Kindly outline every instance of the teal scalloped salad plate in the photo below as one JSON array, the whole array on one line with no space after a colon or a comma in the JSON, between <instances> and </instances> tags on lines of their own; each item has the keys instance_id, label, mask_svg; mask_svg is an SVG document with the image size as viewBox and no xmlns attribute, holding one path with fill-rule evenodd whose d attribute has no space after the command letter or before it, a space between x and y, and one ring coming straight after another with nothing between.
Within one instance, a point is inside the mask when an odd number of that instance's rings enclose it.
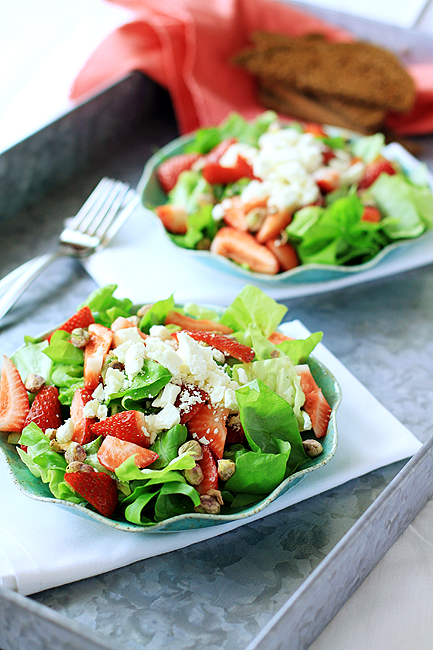
<instances>
[{"instance_id":1,"label":"teal scalloped salad plate","mask_svg":"<svg viewBox=\"0 0 433 650\"><path fill-rule=\"evenodd\" d=\"M195 250L182 248L176 245L168 235L161 221L151 208L166 203L167 198L161 187L156 174L157 167L163 159L182 153L186 145L194 138L190 134L174 140L161 149L149 159L144 168L137 190L141 198L143 209L148 217L152 219L169 242L181 255L194 258L214 270L223 272L271 286L330 282L368 271L426 236L428 232L414 239L403 240L390 244L384 248L372 259L362 264L347 266L342 266L319 264L306 264L275 275L270 275L249 271L229 259L206 250ZM404 170L408 171L421 163L398 144L393 143L384 148L393 152L391 158L398 162ZM352 132L334 127L327 127L335 135L342 133L355 136L359 135Z\"/></svg>"},{"instance_id":2,"label":"teal scalloped salad plate","mask_svg":"<svg viewBox=\"0 0 433 650\"><path fill-rule=\"evenodd\" d=\"M14 445L8 444L4 434L0 434L0 450L12 479L19 490L27 496L37 500L48 502L68 509L72 512L83 517L97 521L112 528L125 531L146 533L155 532L175 532L215 526L233 521L246 520L250 517L262 511L276 499L298 484L306 474L319 469L331 460L335 452L337 445L336 413L341 400L341 390L337 381L330 371L319 361L315 357L311 356L308 362L314 377L332 409L327 434L321 441L324 450L321 455L310 460L306 466L286 479L271 493L258 503L241 511L231 514L209 515L211 514L192 513L176 516L150 526L140 526L129 523L124 520L108 519L89 507L54 498L46 484L32 475L19 457ZM316 477L320 485L320 471Z\"/></svg>"}]
</instances>

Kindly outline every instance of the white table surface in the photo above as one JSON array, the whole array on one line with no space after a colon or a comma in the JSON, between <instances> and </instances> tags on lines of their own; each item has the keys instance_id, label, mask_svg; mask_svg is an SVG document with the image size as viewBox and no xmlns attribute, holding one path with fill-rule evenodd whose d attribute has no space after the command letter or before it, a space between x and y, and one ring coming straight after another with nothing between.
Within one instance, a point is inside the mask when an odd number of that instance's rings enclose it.
<instances>
[{"instance_id":1,"label":"white table surface","mask_svg":"<svg viewBox=\"0 0 433 650\"><path fill-rule=\"evenodd\" d=\"M100 0L17 0L13 4L2 1L0 8L0 57L8 63L0 65L0 151L6 149L71 109L68 92L75 75L99 42L115 27L128 21L128 11ZM312 645L312 650L431 650L433 634L433 502L429 502L419 515ZM421 33L433 35L433 0L429 1L422 11L423 3L419 2L419 12L414 25L407 25ZM319 0L321 8L336 8L334 3ZM349 14L350 0L343 2ZM398 6L397 0L392 3L396 14ZM390 17L389 24L398 22Z\"/></svg>"}]
</instances>

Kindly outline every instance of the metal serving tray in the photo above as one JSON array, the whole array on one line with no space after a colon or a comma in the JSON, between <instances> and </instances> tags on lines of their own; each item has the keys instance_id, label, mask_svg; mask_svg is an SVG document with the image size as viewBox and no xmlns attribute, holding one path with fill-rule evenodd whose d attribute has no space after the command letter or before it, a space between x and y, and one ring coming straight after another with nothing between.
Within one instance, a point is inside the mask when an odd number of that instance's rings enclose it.
<instances>
[{"instance_id":1,"label":"metal serving tray","mask_svg":"<svg viewBox=\"0 0 433 650\"><path fill-rule=\"evenodd\" d=\"M0 587L0 647L5 650L145 649L185 650L199 642L208 649L272 650L282 648L305 649L309 646L433 494L432 440L426 440L433 413L431 401L433 352L429 339L433 317L433 274L430 266L392 278L308 298L299 298L288 303L290 318L298 318L311 330L323 329L325 344L373 394L425 444L413 459L384 468L219 537L98 576L26 597ZM55 242L65 216L74 212L104 174L137 184L145 161L155 149L178 135L168 95L142 75L136 73L0 156L0 170L9 168L0 178L2 245L0 277L31 256L49 250ZM0 324L0 350L9 355L21 344L24 334L41 332L45 325L65 317L95 286L77 261L65 260L46 270ZM422 35L314 9L310 10L362 36L404 51L410 60L427 60L433 58L433 40ZM433 170L433 139L422 138L425 160Z\"/></svg>"}]
</instances>

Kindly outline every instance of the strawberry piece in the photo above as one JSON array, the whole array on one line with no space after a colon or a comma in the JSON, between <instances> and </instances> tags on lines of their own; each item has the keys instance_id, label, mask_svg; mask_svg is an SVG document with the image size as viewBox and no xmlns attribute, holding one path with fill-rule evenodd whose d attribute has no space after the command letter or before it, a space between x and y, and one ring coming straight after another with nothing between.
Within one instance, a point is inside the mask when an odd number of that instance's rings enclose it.
<instances>
[{"instance_id":1,"label":"strawberry piece","mask_svg":"<svg viewBox=\"0 0 433 650\"><path fill-rule=\"evenodd\" d=\"M279 270L279 263L275 256L269 249L262 245L249 233L239 231L229 227L223 227L217 233L211 245L211 252L231 259L237 263L247 265L252 271L272 275L276 274Z\"/></svg>"},{"instance_id":2,"label":"strawberry piece","mask_svg":"<svg viewBox=\"0 0 433 650\"><path fill-rule=\"evenodd\" d=\"M149 465L159 458L158 454L149 449L121 439L114 436L108 435L104 439L98 451L97 456L100 463L112 472L123 463L129 456L135 455L134 461L137 467L143 468Z\"/></svg>"},{"instance_id":3,"label":"strawberry piece","mask_svg":"<svg viewBox=\"0 0 433 650\"><path fill-rule=\"evenodd\" d=\"M327 135L323 128L322 124L314 123L307 122L302 124L305 133L310 133L319 138L326 137L327 137Z\"/></svg>"},{"instance_id":4,"label":"strawberry piece","mask_svg":"<svg viewBox=\"0 0 433 650\"><path fill-rule=\"evenodd\" d=\"M331 410L329 405L321 390L315 381L307 364L303 364L295 367L300 379L301 387L305 396L304 409L310 417L312 424L313 430L317 438L325 436L328 426Z\"/></svg>"},{"instance_id":5,"label":"strawberry piece","mask_svg":"<svg viewBox=\"0 0 433 650\"><path fill-rule=\"evenodd\" d=\"M88 306L84 306L70 318L57 329L65 331L71 333L74 329L79 328L87 328L91 324L95 322L94 318L90 309ZM49 339L52 337L50 335Z\"/></svg>"},{"instance_id":6,"label":"strawberry piece","mask_svg":"<svg viewBox=\"0 0 433 650\"><path fill-rule=\"evenodd\" d=\"M245 433L241 423L238 416L229 416L226 423L227 431L226 444L241 444L245 443L246 439Z\"/></svg>"},{"instance_id":7,"label":"strawberry piece","mask_svg":"<svg viewBox=\"0 0 433 650\"><path fill-rule=\"evenodd\" d=\"M287 271L299 266L299 259L296 250L293 245L287 242L284 244L280 242L282 240L272 239L266 242L266 245L272 252L280 263L280 267L282 271Z\"/></svg>"},{"instance_id":8,"label":"strawberry piece","mask_svg":"<svg viewBox=\"0 0 433 650\"><path fill-rule=\"evenodd\" d=\"M106 473L94 471L95 472L66 472L64 477L66 482L81 496L85 499L99 512L106 517L110 517L114 514L118 501L118 494L115 480Z\"/></svg>"},{"instance_id":9,"label":"strawberry piece","mask_svg":"<svg viewBox=\"0 0 433 650\"><path fill-rule=\"evenodd\" d=\"M224 185L235 182L243 178L255 179L252 167L242 155L238 155L235 166L231 167L225 167L216 162L207 162L202 169L202 174L206 181L211 184L220 184Z\"/></svg>"},{"instance_id":10,"label":"strawberry piece","mask_svg":"<svg viewBox=\"0 0 433 650\"><path fill-rule=\"evenodd\" d=\"M130 410L117 413L91 425L90 428L95 437L101 435L105 437L109 435L145 447L150 447L150 437L148 433L143 413L138 411Z\"/></svg>"},{"instance_id":11,"label":"strawberry piece","mask_svg":"<svg viewBox=\"0 0 433 650\"><path fill-rule=\"evenodd\" d=\"M220 323L206 319L197 319L187 316L176 311L170 311L167 316L165 323L166 325L171 324L179 326L183 329L198 331L212 331L219 332L223 334L229 334L234 333L232 329Z\"/></svg>"},{"instance_id":12,"label":"strawberry piece","mask_svg":"<svg viewBox=\"0 0 433 650\"><path fill-rule=\"evenodd\" d=\"M226 355L233 357L245 363L249 363L254 359L255 353L253 349L245 345L241 344L237 341L226 336L209 332L185 331L189 336L195 340L204 342L222 352Z\"/></svg>"},{"instance_id":13,"label":"strawberry piece","mask_svg":"<svg viewBox=\"0 0 433 650\"><path fill-rule=\"evenodd\" d=\"M229 138L224 140L214 147L206 156L206 162L210 163L214 163L219 161L220 159L231 145L237 142L237 138Z\"/></svg>"},{"instance_id":14,"label":"strawberry piece","mask_svg":"<svg viewBox=\"0 0 433 650\"><path fill-rule=\"evenodd\" d=\"M177 182L179 176L183 171L190 170L194 163L200 158L200 154L196 153L185 153L183 154L176 155L165 160L158 166L156 173L160 184L164 192L167 193L173 189Z\"/></svg>"},{"instance_id":15,"label":"strawberry piece","mask_svg":"<svg viewBox=\"0 0 433 650\"><path fill-rule=\"evenodd\" d=\"M14 364L8 357L4 356L0 382L0 431L9 432L18 432L22 431L29 409L29 402L28 395L20 375Z\"/></svg>"},{"instance_id":16,"label":"strawberry piece","mask_svg":"<svg viewBox=\"0 0 433 650\"><path fill-rule=\"evenodd\" d=\"M371 186L374 181L383 173L390 175L396 174L396 170L390 161L379 155L375 160L367 164L364 171L364 174L358 186L358 190L364 190Z\"/></svg>"},{"instance_id":17,"label":"strawberry piece","mask_svg":"<svg viewBox=\"0 0 433 650\"><path fill-rule=\"evenodd\" d=\"M279 236L281 232L289 225L292 220L292 213L289 211L279 211L275 213L267 215L256 236L257 241L262 244Z\"/></svg>"},{"instance_id":18,"label":"strawberry piece","mask_svg":"<svg viewBox=\"0 0 433 650\"><path fill-rule=\"evenodd\" d=\"M201 445L203 454L202 460L197 461L203 473L203 479L198 485L194 486L201 495L207 494L208 490L214 490L218 489L218 472L216 463L209 448L205 445Z\"/></svg>"},{"instance_id":19,"label":"strawberry piece","mask_svg":"<svg viewBox=\"0 0 433 650\"><path fill-rule=\"evenodd\" d=\"M156 208L155 211L166 229L170 232L177 234L185 234L187 231L187 226L188 214L184 208L170 204L165 204Z\"/></svg>"},{"instance_id":20,"label":"strawberry piece","mask_svg":"<svg viewBox=\"0 0 433 650\"><path fill-rule=\"evenodd\" d=\"M236 196L226 200L231 203L225 209L224 215L223 219L226 224L238 230L248 231L248 223L245 210L245 206L243 205L239 196ZM225 201L223 205L226 205Z\"/></svg>"},{"instance_id":21,"label":"strawberry piece","mask_svg":"<svg viewBox=\"0 0 433 650\"><path fill-rule=\"evenodd\" d=\"M380 222L382 217L380 212L377 207L369 206L365 206L364 209L361 219L361 220L376 223Z\"/></svg>"},{"instance_id":22,"label":"strawberry piece","mask_svg":"<svg viewBox=\"0 0 433 650\"><path fill-rule=\"evenodd\" d=\"M294 340L293 338L286 335L276 330L268 337L268 340L275 345L287 340Z\"/></svg>"},{"instance_id":23,"label":"strawberry piece","mask_svg":"<svg viewBox=\"0 0 433 650\"><path fill-rule=\"evenodd\" d=\"M70 415L74 425L74 430L72 440L82 445L94 440L97 436L92 432L91 428L92 424L96 422L96 418L86 418L83 414L84 406L94 398L92 398L93 388L83 387L77 389L74 394L70 410Z\"/></svg>"},{"instance_id":24,"label":"strawberry piece","mask_svg":"<svg viewBox=\"0 0 433 650\"><path fill-rule=\"evenodd\" d=\"M218 459L222 459L227 434L226 421L229 413L228 409L207 404L192 417L187 424L189 434L203 445L208 446L213 455Z\"/></svg>"},{"instance_id":25,"label":"strawberry piece","mask_svg":"<svg viewBox=\"0 0 433 650\"><path fill-rule=\"evenodd\" d=\"M180 411L180 424L185 425L207 402L209 398L208 394L203 390L192 384L183 384L175 402L175 407Z\"/></svg>"},{"instance_id":26,"label":"strawberry piece","mask_svg":"<svg viewBox=\"0 0 433 650\"><path fill-rule=\"evenodd\" d=\"M313 175L314 179L320 190L323 194L327 194L337 189L340 185L340 173L337 169L330 167L325 167L317 170Z\"/></svg>"},{"instance_id":27,"label":"strawberry piece","mask_svg":"<svg viewBox=\"0 0 433 650\"><path fill-rule=\"evenodd\" d=\"M43 386L38 392L35 397L29 412L25 421L25 426L33 422L45 433L47 428L57 429L63 422L61 414L61 405L59 399L59 395L57 387L49 385L50 386Z\"/></svg>"},{"instance_id":28,"label":"strawberry piece","mask_svg":"<svg viewBox=\"0 0 433 650\"><path fill-rule=\"evenodd\" d=\"M95 389L98 384L105 356L110 349L113 338L113 331L102 325L94 323L90 325L88 329L89 333L89 341L84 350L84 377L85 387Z\"/></svg>"}]
</instances>

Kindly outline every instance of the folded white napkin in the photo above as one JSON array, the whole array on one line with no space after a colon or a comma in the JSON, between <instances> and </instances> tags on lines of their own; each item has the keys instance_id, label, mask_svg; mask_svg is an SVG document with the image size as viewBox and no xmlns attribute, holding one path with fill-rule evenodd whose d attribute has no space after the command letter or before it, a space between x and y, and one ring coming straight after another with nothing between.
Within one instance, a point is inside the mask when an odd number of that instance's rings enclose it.
<instances>
[{"instance_id":1,"label":"folded white napkin","mask_svg":"<svg viewBox=\"0 0 433 650\"><path fill-rule=\"evenodd\" d=\"M250 283L249 279L216 270L206 264L192 252L174 246L154 218L139 207L128 219L108 248L88 258L85 262L86 269L99 285L117 284L120 293L138 302L155 301L173 294L179 303L194 302L221 305L228 305L246 284ZM277 301L330 291L392 275L433 263L433 230L421 238L394 252L370 270L326 282L305 282L277 283L272 280L268 282L253 282Z\"/></svg>"},{"instance_id":2,"label":"folded white napkin","mask_svg":"<svg viewBox=\"0 0 433 650\"><path fill-rule=\"evenodd\" d=\"M124 532L78 516L66 509L28 498L16 488L7 471L4 463L0 463L0 585L26 595L109 571L142 559L175 550L230 531L253 520L258 519L337 486L380 467L410 457L420 448L421 443L363 387L361 383L320 343L314 355L330 369L340 384L343 396L337 415L339 442L335 456L327 465L305 476L299 484L277 499L265 510L248 519L199 530L172 533ZM309 332L298 320L282 325L283 332L298 338L307 336Z\"/></svg>"}]
</instances>

